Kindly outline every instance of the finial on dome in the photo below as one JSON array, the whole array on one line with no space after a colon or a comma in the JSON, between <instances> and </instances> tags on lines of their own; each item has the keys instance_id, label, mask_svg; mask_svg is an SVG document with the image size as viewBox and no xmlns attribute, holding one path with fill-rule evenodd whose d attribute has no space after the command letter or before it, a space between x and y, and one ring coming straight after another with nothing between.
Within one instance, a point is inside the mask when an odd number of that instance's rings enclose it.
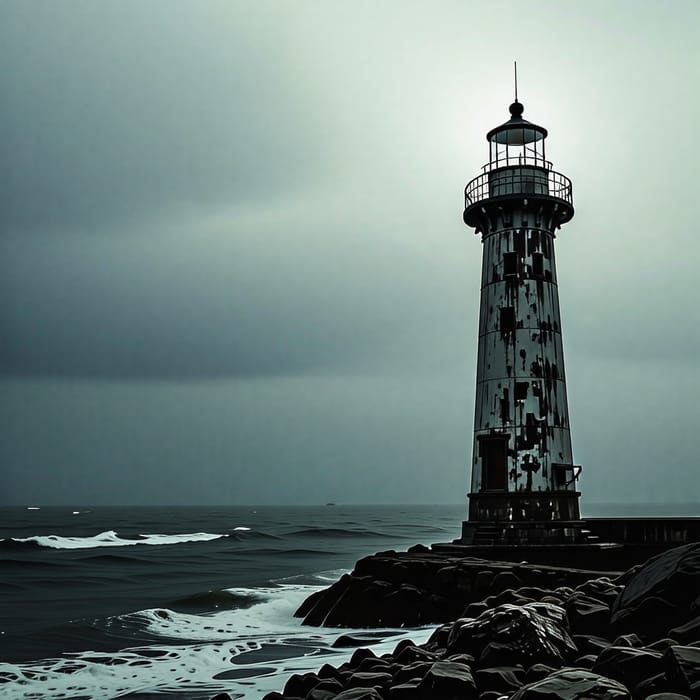
<instances>
[{"instance_id":1,"label":"finial on dome","mask_svg":"<svg viewBox=\"0 0 700 700\"><path fill-rule=\"evenodd\" d=\"M524 109L524 105L516 100L516 101L512 103L509 107L509 111L513 119L521 119Z\"/></svg>"}]
</instances>

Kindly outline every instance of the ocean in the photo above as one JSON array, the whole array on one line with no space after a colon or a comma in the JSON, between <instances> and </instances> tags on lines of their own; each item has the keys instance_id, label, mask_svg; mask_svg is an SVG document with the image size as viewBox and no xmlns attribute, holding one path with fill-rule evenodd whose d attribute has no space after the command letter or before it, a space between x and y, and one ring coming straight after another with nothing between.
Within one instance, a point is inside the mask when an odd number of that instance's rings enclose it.
<instances>
[{"instance_id":1,"label":"ocean","mask_svg":"<svg viewBox=\"0 0 700 700\"><path fill-rule=\"evenodd\" d=\"M341 664L354 649L331 647L340 634L357 633L379 654L392 649L403 638L424 642L435 626L417 629L345 630L303 627L292 614L306 597L351 569L357 559L378 551L453 540L459 536L465 505L415 506L328 506L311 507L0 507L0 696L6 700L35 698L88 700L172 698L198 700L226 691L233 697L257 699L272 690L281 690L290 674L316 670L324 663ZM666 506L590 506L586 515L697 515L697 504Z\"/></svg>"}]
</instances>

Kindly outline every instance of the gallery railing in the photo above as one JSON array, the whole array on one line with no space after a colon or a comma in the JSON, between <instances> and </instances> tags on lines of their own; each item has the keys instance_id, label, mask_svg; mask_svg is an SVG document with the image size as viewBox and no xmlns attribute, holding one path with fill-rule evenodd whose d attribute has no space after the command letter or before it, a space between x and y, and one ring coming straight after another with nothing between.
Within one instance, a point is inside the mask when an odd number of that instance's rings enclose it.
<instances>
[{"instance_id":1,"label":"gallery railing","mask_svg":"<svg viewBox=\"0 0 700 700\"><path fill-rule=\"evenodd\" d=\"M465 209L490 198L503 196L524 195L546 196L562 200L571 206L573 205L572 184L569 178L558 172L544 168L528 166L520 167L516 166L492 170L476 177L468 183L465 189Z\"/></svg>"}]
</instances>

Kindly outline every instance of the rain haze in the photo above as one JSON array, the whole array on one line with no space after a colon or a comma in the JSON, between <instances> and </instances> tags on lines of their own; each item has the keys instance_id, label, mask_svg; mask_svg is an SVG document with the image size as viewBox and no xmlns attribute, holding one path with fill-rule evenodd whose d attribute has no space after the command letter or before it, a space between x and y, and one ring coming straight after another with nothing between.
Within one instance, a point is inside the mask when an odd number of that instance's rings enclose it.
<instances>
[{"instance_id":1,"label":"rain haze","mask_svg":"<svg viewBox=\"0 0 700 700\"><path fill-rule=\"evenodd\" d=\"M464 187L489 157L485 132L506 120L513 96L512 61L517 58L524 117L549 129L548 158L573 181L576 216L557 235L557 261L573 444L584 502L683 502L700 500L695 438L700 394L697 207L700 58L698 2L362 2L5 1L0 3L0 140L1 499L5 504L346 503L459 503L468 492L482 243L461 221Z\"/></svg>"}]
</instances>

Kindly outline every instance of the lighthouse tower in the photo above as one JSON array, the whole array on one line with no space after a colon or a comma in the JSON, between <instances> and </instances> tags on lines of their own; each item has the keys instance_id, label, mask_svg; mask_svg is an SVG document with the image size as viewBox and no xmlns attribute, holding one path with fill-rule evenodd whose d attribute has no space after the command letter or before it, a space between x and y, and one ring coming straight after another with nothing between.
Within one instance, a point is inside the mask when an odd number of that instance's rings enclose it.
<instances>
[{"instance_id":1,"label":"lighthouse tower","mask_svg":"<svg viewBox=\"0 0 700 700\"><path fill-rule=\"evenodd\" d=\"M483 246L474 428L468 520L463 523L462 543L538 543L574 542L582 538L576 481L581 468L573 465L554 246L555 232L574 216L570 179L553 170L545 154L546 129L523 119L524 106L516 98L510 106L510 120L488 132L489 160L482 173L468 183L465 190L464 222L480 234Z\"/></svg>"}]
</instances>

